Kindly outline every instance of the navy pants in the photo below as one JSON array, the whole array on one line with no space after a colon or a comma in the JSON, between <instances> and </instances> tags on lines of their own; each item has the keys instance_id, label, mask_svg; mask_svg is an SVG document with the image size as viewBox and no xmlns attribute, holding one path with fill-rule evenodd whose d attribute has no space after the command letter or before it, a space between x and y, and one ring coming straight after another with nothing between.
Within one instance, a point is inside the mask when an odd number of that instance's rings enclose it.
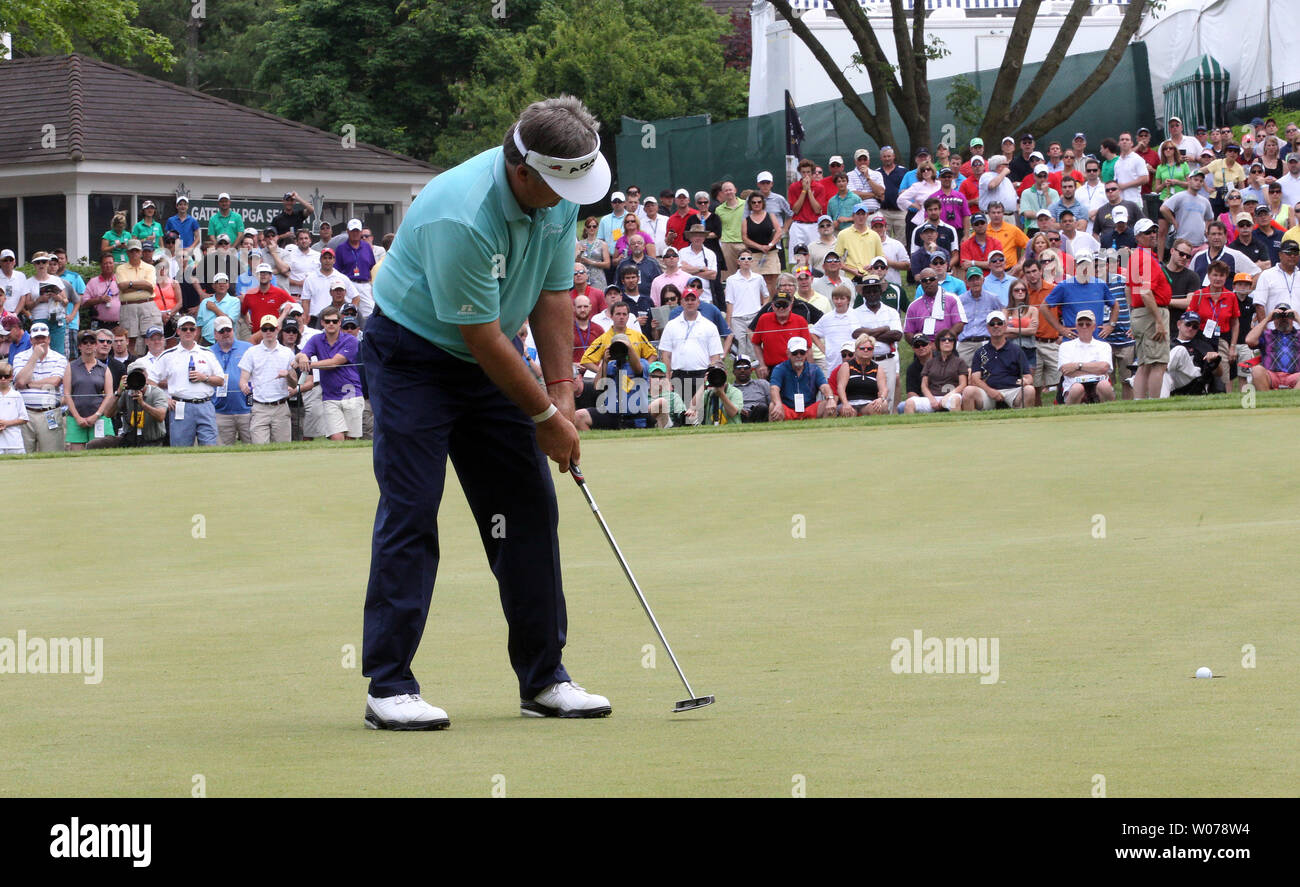
<instances>
[{"instance_id":1,"label":"navy pants","mask_svg":"<svg viewBox=\"0 0 1300 887\"><path fill-rule=\"evenodd\" d=\"M519 681L521 699L530 699L552 683L570 680L561 662L567 626L558 543L558 511L549 466L537 443L533 422L499 390L478 365L460 360L376 311L368 323L361 350L374 419L373 460L380 496L374 524L371 567L364 614L363 673L371 679L369 694L378 698L420 691L410 667L423 632L432 597L440 555L437 520L449 455L477 524L509 628L508 654Z\"/></svg>"}]
</instances>

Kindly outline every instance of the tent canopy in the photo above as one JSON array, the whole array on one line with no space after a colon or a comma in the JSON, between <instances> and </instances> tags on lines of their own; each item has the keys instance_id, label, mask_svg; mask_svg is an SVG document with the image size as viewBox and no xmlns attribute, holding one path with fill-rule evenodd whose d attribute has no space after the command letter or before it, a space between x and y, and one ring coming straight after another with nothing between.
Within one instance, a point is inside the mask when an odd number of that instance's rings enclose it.
<instances>
[{"instance_id":1,"label":"tent canopy","mask_svg":"<svg viewBox=\"0 0 1300 887\"><path fill-rule=\"evenodd\" d=\"M1223 120L1225 106L1230 94L1230 73L1213 57L1207 54L1186 61L1175 69L1163 89L1165 120L1175 116L1179 117L1188 131L1192 131L1196 125L1214 126Z\"/></svg>"}]
</instances>

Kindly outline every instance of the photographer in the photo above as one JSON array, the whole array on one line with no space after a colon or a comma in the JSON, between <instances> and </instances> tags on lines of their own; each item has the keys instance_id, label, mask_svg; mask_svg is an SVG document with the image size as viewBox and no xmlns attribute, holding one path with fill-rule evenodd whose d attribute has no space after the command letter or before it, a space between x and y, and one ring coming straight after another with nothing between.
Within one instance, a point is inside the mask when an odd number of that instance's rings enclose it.
<instances>
[{"instance_id":1,"label":"photographer","mask_svg":"<svg viewBox=\"0 0 1300 887\"><path fill-rule=\"evenodd\" d=\"M648 363L658 357L656 350L639 330L627 328L631 308L625 300L611 305L611 327L593 341L583 356L580 367L596 374L596 407L575 411L575 425L581 431L595 428L620 428L626 421L625 417L637 413L632 424L644 427L646 405L628 402L636 388L636 380L648 377ZM611 384L619 387L610 392Z\"/></svg>"},{"instance_id":2,"label":"photographer","mask_svg":"<svg viewBox=\"0 0 1300 887\"><path fill-rule=\"evenodd\" d=\"M1251 381L1258 390L1294 389L1300 386L1300 333L1297 329L1297 312L1287 303L1283 302L1276 305L1272 313L1261 318L1247 335L1245 343L1248 348L1261 347L1261 362L1251 369ZM1271 321L1273 329L1266 329Z\"/></svg>"},{"instance_id":3,"label":"photographer","mask_svg":"<svg viewBox=\"0 0 1300 887\"><path fill-rule=\"evenodd\" d=\"M1200 395L1223 392L1223 383L1219 378L1219 368L1222 361L1217 342L1202 334L1200 316L1192 311L1186 311L1181 316L1176 326L1175 335L1170 344L1170 358L1162 385L1162 398L1174 395Z\"/></svg>"},{"instance_id":4,"label":"photographer","mask_svg":"<svg viewBox=\"0 0 1300 887\"><path fill-rule=\"evenodd\" d=\"M723 367L711 366L706 371L706 386L696 391L690 406L685 412L686 423L692 425L712 425L741 424L744 408L743 395L739 388L728 383L727 374Z\"/></svg>"},{"instance_id":5,"label":"photographer","mask_svg":"<svg viewBox=\"0 0 1300 887\"><path fill-rule=\"evenodd\" d=\"M767 381L754 377L751 360L742 354L733 362L734 385L742 394L743 401L742 408L742 422L765 422L769 419L770 385Z\"/></svg>"},{"instance_id":6,"label":"photographer","mask_svg":"<svg viewBox=\"0 0 1300 887\"><path fill-rule=\"evenodd\" d=\"M122 380L117 400L120 435L98 438L87 443L86 449L143 446L165 446L167 438L166 422L168 398L166 392L148 382L145 360L141 359L131 365Z\"/></svg>"}]
</instances>

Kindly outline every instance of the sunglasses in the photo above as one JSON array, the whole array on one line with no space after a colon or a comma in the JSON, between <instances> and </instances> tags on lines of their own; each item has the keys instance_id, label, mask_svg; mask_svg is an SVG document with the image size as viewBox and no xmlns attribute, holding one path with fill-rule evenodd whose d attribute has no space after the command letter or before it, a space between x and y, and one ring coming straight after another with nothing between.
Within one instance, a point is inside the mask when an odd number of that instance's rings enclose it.
<instances>
[{"instance_id":1,"label":"sunglasses","mask_svg":"<svg viewBox=\"0 0 1300 887\"><path fill-rule=\"evenodd\" d=\"M742 256L738 257L738 261L745 262L751 262L753 261L752 257L748 256Z\"/></svg>"},{"instance_id":2,"label":"sunglasses","mask_svg":"<svg viewBox=\"0 0 1300 887\"><path fill-rule=\"evenodd\" d=\"M956 339L949 337L945 337L938 339L938 343L955 343Z\"/></svg>"},{"instance_id":3,"label":"sunglasses","mask_svg":"<svg viewBox=\"0 0 1300 887\"><path fill-rule=\"evenodd\" d=\"M1193 253L1185 250L1175 250L1173 251L1184 258L1189 259L1192 257Z\"/></svg>"},{"instance_id":4,"label":"sunglasses","mask_svg":"<svg viewBox=\"0 0 1300 887\"><path fill-rule=\"evenodd\" d=\"M991 327L996 326L1004 326L1006 322L999 320L993 320L987 322L987 326Z\"/></svg>"},{"instance_id":5,"label":"sunglasses","mask_svg":"<svg viewBox=\"0 0 1300 887\"><path fill-rule=\"evenodd\" d=\"M1106 187L1105 190L1107 192L1115 192L1119 190L1117 187Z\"/></svg>"},{"instance_id":6,"label":"sunglasses","mask_svg":"<svg viewBox=\"0 0 1300 887\"><path fill-rule=\"evenodd\" d=\"M932 276L930 277L921 277L920 280L923 284L926 283L937 283L937 277Z\"/></svg>"},{"instance_id":7,"label":"sunglasses","mask_svg":"<svg viewBox=\"0 0 1300 887\"><path fill-rule=\"evenodd\" d=\"M323 324L336 324L341 322L339 318L323 318L322 321Z\"/></svg>"}]
</instances>

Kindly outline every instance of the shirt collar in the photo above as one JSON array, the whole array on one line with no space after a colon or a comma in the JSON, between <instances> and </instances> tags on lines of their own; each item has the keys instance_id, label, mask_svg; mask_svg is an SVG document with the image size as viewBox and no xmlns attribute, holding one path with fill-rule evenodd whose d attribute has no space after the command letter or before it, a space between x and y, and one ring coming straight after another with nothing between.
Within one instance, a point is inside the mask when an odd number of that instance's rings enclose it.
<instances>
[{"instance_id":1,"label":"shirt collar","mask_svg":"<svg viewBox=\"0 0 1300 887\"><path fill-rule=\"evenodd\" d=\"M502 148L492 168L493 184L499 196L499 205L506 222L530 222L534 220L521 208L512 191L508 179L508 172Z\"/></svg>"}]
</instances>

